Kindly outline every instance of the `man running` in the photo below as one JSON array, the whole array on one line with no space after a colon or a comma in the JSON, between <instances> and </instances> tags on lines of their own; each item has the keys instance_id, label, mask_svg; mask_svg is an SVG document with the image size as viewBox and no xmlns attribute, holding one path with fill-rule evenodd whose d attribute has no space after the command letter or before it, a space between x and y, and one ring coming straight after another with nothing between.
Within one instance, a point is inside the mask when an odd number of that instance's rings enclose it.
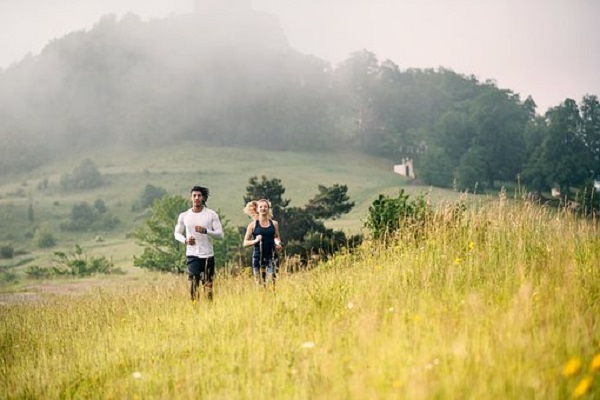
<instances>
[{"instance_id":1,"label":"man running","mask_svg":"<svg viewBox=\"0 0 600 400\"><path fill-rule=\"evenodd\" d=\"M186 244L186 261L190 286L190 293L192 301L200 300L199 286L202 282L205 295L211 301L213 297L213 282L215 274L215 265L213 239L222 239L224 235L219 216L215 211L206 207L206 202L209 196L209 189L201 186L195 186L190 190L192 207L179 215L174 232L174 236L177 241Z\"/></svg>"}]
</instances>

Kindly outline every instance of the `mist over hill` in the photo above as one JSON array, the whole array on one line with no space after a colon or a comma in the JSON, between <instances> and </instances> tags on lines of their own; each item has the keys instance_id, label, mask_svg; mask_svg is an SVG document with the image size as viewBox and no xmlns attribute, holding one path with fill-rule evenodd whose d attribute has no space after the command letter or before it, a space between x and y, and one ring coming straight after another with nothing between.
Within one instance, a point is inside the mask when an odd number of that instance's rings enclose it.
<instances>
[{"instance_id":1,"label":"mist over hill","mask_svg":"<svg viewBox=\"0 0 600 400\"><path fill-rule=\"evenodd\" d=\"M88 147L111 146L149 146L186 139L201 140L205 142L263 146L279 149L284 148L323 149L342 144L347 145L357 137L357 119L365 119L349 91L361 90L353 65L344 81L335 83L330 64L313 56L301 54L290 47L275 17L248 9L242 9L235 12L218 11L174 16L144 22L131 13L118 20L114 15L104 16L91 30L73 32L48 44L39 56L27 58L0 74L0 136L4 144L2 168L6 171L32 167L54 156Z\"/></svg>"},{"instance_id":2,"label":"mist over hill","mask_svg":"<svg viewBox=\"0 0 600 400\"><path fill-rule=\"evenodd\" d=\"M402 68L389 60L380 61L375 54L365 49L356 51L334 68L324 60L291 49L276 17L244 7L218 7L211 10L144 21L130 13L121 18L107 14L89 31L75 31L48 44L39 56L27 58L0 73L0 176L17 171L29 170L58 157L75 154L83 150L120 147L142 149L186 141L211 145L248 146L276 150L330 151L350 150L383 157L397 162L412 157L425 183L449 188L457 178L464 189L485 182L492 186L496 180L512 180L528 167L531 181L541 189L557 181L551 171L555 156L537 151L548 138L548 119L538 118L533 98L522 99L511 91L444 68L426 69ZM558 128L571 111L578 114L577 104L565 103L567 110L553 121ZM582 110L594 109L598 98L589 95ZM582 152L591 152L595 130L583 145ZM585 179L579 175L564 185ZM584 156L595 162L597 153Z\"/></svg>"},{"instance_id":3,"label":"mist over hill","mask_svg":"<svg viewBox=\"0 0 600 400\"><path fill-rule=\"evenodd\" d=\"M233 113L246 112L236 105L249 95L249 85L262 88L250 95L260 97L289 78L285 76L286 65L302 58L288 47L284 36L274 17L249 10L239 14L190 14L143 22L137 16L130 14L119 20L110 15L104 17L89 31L74 32L49 44L38 57L27 59L0 74L0 134L4 141L13 142L36 151L36 146L54 150L70 149L107 144L148 144L176 140L185 137L205 138L218 142L216 123ZM232 125L224 135L239 127Z\"/></svg>"}]
</instances>

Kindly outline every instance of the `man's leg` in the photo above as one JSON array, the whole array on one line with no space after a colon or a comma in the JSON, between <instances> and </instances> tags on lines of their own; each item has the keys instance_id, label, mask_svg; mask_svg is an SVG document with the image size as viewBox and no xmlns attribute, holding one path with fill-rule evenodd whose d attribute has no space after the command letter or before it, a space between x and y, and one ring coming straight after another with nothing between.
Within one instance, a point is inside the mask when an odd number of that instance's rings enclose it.
<instances>
[{"instance_id":1,"label":"man's leg","mask_svg":"<svg viewBox=\"0 0 600 400\"><path fill-rule=\"evenodd\" d=\"M201 279L200 274L201 270L200 265L200 260L196 257L186 257L186 262L188 269L188 278L190 285L190 292L191 300L195 301L199 300L199 287Z\"/></svg>"},{"instance_id":2,"label":"man's leg","mask_svg":"<svg viewBox=\"0 0 600 400\"><path fill-rule=\"evenodd\" d=\"M190 292L191 300L193 301L197 301L199 300L199 296L200 276L198 275L191 275L189 276L190 286Z\"/></svg>"},{"instance_id":3,"label":"man's leg","mask_svg":"<svg viewBox=\"0 0 600 400\"><path fill-rule=\"evenodd\" d=\"M211 301L213 300L213 285L215 273L215 261L214 257L210 257L202 260L203 267L203 271L201 275L202 277L202 281L204 292L208 300Z\"/></svg>"}]
</instances>

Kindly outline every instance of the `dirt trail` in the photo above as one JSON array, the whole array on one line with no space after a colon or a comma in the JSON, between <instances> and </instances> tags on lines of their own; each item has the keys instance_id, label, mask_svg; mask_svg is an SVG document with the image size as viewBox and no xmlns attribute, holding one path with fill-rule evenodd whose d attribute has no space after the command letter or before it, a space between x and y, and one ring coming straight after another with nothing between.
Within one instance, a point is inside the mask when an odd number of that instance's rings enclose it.
<instances>
[{"instance_id":1,"label":"dirt trail","mask_svg":"<svg viewBox=\"0 0 600 400\"><path fill-rule=\"evenodd\" d=\"M111 286L115 285L115 281L94 279L84 279L86 280L66 281L45 281L25 286L21 291L9 293L0 293L0 305L28 302L34 302L39 301L44 297L54 295L79 295L88 292L94 288Z\"/></svg>"}]
</instances>

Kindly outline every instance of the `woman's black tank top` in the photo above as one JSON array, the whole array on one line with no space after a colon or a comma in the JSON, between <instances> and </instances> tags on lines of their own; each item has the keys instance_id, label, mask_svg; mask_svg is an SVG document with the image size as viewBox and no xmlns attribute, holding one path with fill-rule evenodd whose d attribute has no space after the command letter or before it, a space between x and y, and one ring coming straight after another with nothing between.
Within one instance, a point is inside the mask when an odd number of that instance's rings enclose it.
<instances>
[{"instance_id":1,"label":"woman's black tank top","mask_svg":"<svg viewBox=\"0 0 600 400\"><path fill-rule=\"evenodd\" d=\"M262 260L268 260L272 259L275 251L275 228L273 222L269 220L269 227L262 227L257 219L253 233L254 238L258 235L262 235L262 239L261 242L254 244L254 248L253 252L255 256L259 256L261 252L261 243L262 245Z\"/></svg>"}]
</instances>

